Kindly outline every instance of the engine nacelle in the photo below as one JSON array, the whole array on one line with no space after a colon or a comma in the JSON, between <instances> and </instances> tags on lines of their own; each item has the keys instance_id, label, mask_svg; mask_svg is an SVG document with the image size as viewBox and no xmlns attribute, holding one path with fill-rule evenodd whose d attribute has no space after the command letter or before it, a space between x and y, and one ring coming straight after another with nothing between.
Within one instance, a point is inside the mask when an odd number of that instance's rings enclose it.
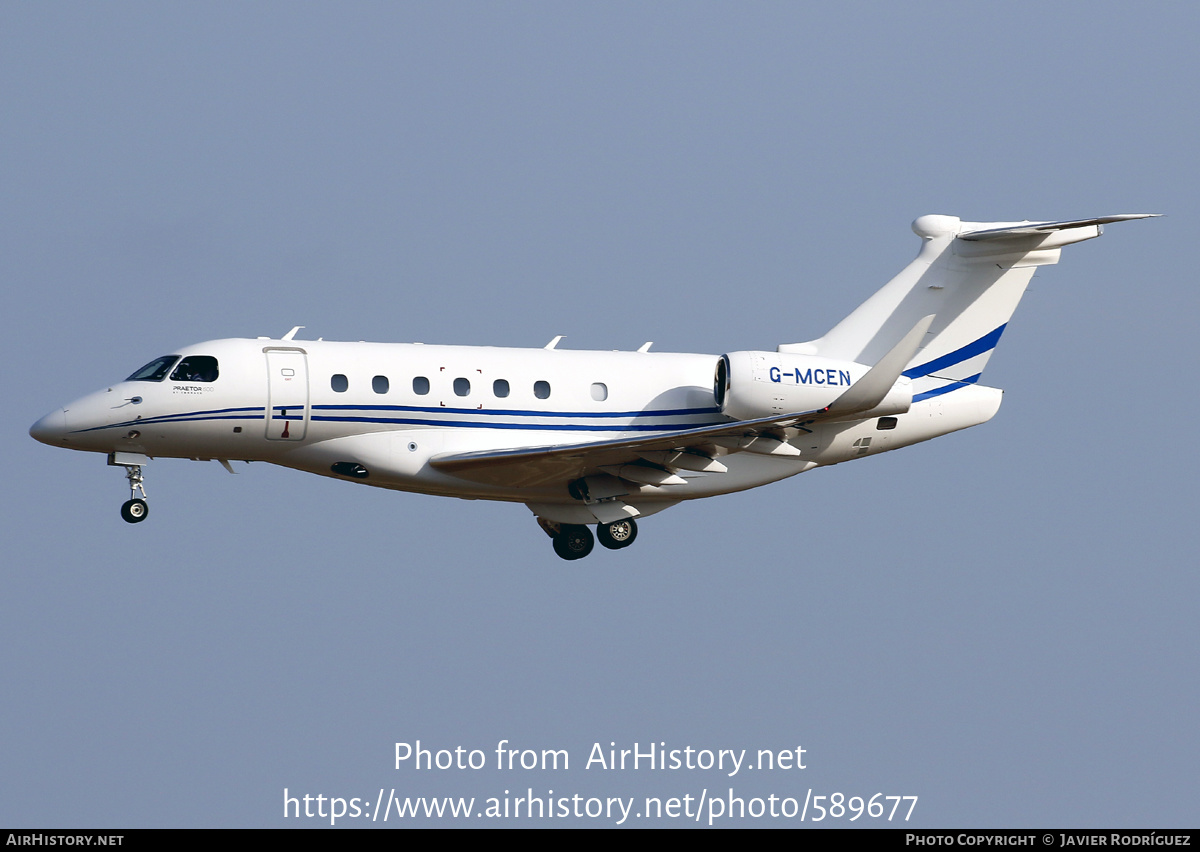
<instances>
[{"instance_id":1,"label":"engine nacelle","mask_svg":"<svg viewBox=\"0 0 1200 852\"><path fill-rule=\"evenodd\" d=\"M758 351L746 351L724 354L718 363L714 390L717 402L723 413L741 420L746 420L821 409L830 405L868 372L869 365L818 356ZM854 419L906 413L912 404L911 380L901 376L879 405L869 411L854 415Z\"/></svg>"}]
</instances>

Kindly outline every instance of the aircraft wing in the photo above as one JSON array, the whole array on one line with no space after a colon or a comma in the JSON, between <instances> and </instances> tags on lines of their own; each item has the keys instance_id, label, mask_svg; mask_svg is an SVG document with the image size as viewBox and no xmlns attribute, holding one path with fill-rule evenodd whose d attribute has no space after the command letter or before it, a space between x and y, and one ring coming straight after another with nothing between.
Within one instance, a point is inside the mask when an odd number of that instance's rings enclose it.
<instances>
[{"instance_id":1,"label":"aircraft wing","mask_svg":"<svg viewBox=\"0 0 1200 852\"><path fill-rule=\"evenodd\" d=\"M764 438L784 446L780 440L771 436L772 432L838 416L823 409L742 421L736 421L674 432L563 445L548 445L441 455L430 460L431 466L446 473L475 481L497 484L512 484L528 487L573 479L610 466L627 466L631 463L649 461L642 476L661 480L658 484L671 484L672 468L720 472L726 468L711 457L711 445ZM679 458L670 458L669 454L678 454ZM638 471L624 471L636 476Z\"/></svg>"}]
</instances>

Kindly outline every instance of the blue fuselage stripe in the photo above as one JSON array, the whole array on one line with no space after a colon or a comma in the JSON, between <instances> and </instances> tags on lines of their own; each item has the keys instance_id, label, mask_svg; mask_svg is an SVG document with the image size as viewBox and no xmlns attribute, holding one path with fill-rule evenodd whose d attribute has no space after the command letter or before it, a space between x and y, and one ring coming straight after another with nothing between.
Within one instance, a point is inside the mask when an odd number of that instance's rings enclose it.
<instances>
[{"instance_id":1,"label":"blue fuselage stripe","mask_svg":"<svg viewBox=\"0 0 1200 852\"><path fill-rule=\"evenodd\" d=\"M962 380L952 382L942 387L920 393L914 396L912 401L914 403L951 392L967 385L977 383L982 374L975 374L975 375Z\"/></svg>"},{"instance_id":2,"label":"blue fuselage stripe","mask_svg":"<svg viewBox=\"0 0 1200 852\"><path fill-rule=\"evenodd\" d=\"M396 418L333 416L313 415L311 420L315 422L368 423L454 427L461 428L508 429L539 431L614 432L665 432L680 431L731 422L723 420L679 424L675 423L643 425L632 424L614 425L596 425L533 423L516 423L497 421L445 420L413 418Z\"/></svg>"},{"instance_id":3,"label":"blue fuselage stripe","mask_svg":"<svg viewBox=\"0 0 1200 852\"><path fill-rule=\"evenodd\" d=\"M408 426L414 425L459 428L487 428L544 431L609 432L656 432L677 431L724 423L725 419L712 419L718 412L716 408L657 410L638 412L604 412L600 413L462 409L372 405L311 406L313 411L407 412L449 415L459 414L477 419L420 418L338 414L310 414L312 422L346 423L369 423ZM221 420L245 420L260 421L266 419L264 408L256 406L170 414L109 424L76 431L85 432L109 429ZM626 418L636 422L617 425L507 422L490 419L499 416L553 418ZM270 420L303 421L304 405L282 405L272 407ZM645 424L645 419L681 416L705 417L694 422Z\"/></svg>"},{"instance_id":4,"label":"blue fuselage stripe","mask_svg":"<svg viewBox=\"0 0 1200 852\"><path fill-rule=\"evenodd\" d=\"M83 433L105 429L120 428L214 420L261 420L265 419L263 406L230 408L191 412L184 412L119 422L75 431L75 433Z\"/></svg>"},{"instance_id":5,"label":"blue fuselage stripe","mask_svg":"<svg viewBox=\"0 0 1200 852\"><path fill-rule=\"evenodd\" d=\"M968 344L946 355L905 371L902 375L911 379L919 378L947 368L994 349L1006 327L1006 323L991 332Z\"/></svg>"},{"instance_id":6,"label":"blue fuselage stripe","mask_svg":"<svg viewBox=\"0 0 1200 852\"><path fill-rule=\"evenodd\" d=\"M582 412L572 411L550 411L507 409L453 408L440 406L359 405L313 405L313 411L382 411L415 412L438 414L462 414L492 416L515 416L571 418L634 418L699 415L711 415L719 413L720 409L715 407L655 410ZM285 406L292 409L297 406ZM276 405L275 409L284 408Z\"/></svg>"}]
</instances>

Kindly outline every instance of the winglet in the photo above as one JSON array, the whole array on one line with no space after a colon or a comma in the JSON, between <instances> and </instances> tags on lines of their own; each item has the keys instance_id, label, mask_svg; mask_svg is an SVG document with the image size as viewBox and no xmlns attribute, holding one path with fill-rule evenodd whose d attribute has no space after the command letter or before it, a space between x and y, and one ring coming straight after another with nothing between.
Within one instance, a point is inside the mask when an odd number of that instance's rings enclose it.
<instances>
[{"instance_id":1,"label":"winglet","mask_svg":"<svg viewBox=\"0 0 1200 852\"><path fill-rule=\"evenodd\" d=\"M825 409L831 414L850 414L874 409L884 400L916 353L935 317L932 313L924 317L886 354L860 379Z\"/></svg>"}]
</instances>

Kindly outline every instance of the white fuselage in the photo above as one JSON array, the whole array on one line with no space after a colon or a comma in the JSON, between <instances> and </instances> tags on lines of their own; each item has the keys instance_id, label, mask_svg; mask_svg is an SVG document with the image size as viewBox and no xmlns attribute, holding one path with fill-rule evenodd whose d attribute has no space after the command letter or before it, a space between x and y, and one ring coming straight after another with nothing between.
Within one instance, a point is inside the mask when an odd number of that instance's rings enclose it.
<instances>
[{"instance_id":1,"label":"white fuselage","mask_svg":"<svg viewBox=\"0 0 1200 852\"><path fill-rule=\"evenodd\" d=\"M30 432L44 442L86 451L180 458L261 461L381 487L440 495L525 502L545 517L576 502L561 483L531 486L471 481L433 469L429 459L439 455L519 447L571 444L662 433L735 422L719 409L712 389L718 356L709 355L229 338L181 348L175 355L216 359L217 377L199 382L173 378L122 382L76 401L40 420ZM967 384L951 393L917 402L888 429L880 431L878 419L822 424L790 433L795 455L784 456L717 448L725 469L721 473L687 472L678 484L639 485L634 496L644 515L682 500L747 489L813 468L904 446L988 420L999 406L1000 391Z\"/></svg>"}]
</instances>

